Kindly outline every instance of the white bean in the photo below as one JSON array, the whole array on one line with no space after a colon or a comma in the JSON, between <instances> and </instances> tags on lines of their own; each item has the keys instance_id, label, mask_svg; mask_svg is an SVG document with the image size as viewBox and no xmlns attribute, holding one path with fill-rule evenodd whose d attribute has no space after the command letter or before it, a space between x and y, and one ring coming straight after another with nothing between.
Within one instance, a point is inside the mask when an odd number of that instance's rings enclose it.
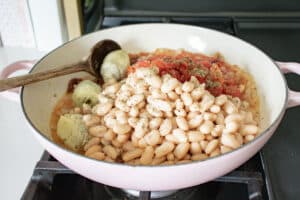
<instances>
[{"instance_id":1,"label":"white bean","mask_svg":"<svg viewBox=\"0 0 300 200\"><path fill-rule=\"evenodd\" d=\"M228 123L232 121L241 122L243 120L243 116L241 114L233 113L235 114L231 114L227 115L224 122L227 123Z\"/></svg>"},{"instance_id":2,"label":"white bean","mask_svg":"<svg viewBox=\"0 0 300 200\"><path fill-rule=\"evenodd\" d=\"M220 155L221 153L219 148L217 148L212 152L210 153L210 157L214 157Z\"/></svg>"},{"instance_id":3,"label":"white bean","mask_svg":"<svg viewBox=\"0 0 300 200\"><path fill-rule=\"evenodd\" d=\"M101 152L95 152L95 153L88 155L88 157L98 160L103 160L105 158L105 154Z\"/></svg>"},{"instance_id":4,"label":"white bean","mask_svg":"<svg viewBox=\"0 0 300 200\"><path fill-rule=\"evenodd\" d=\"M147 118L141 118L137 123L137 125L136 125L134 133L133 133L135 137L139 138L139 139L143 137L146 132L147 132L149 123Z\"/></svg>"},{"instance_id":5,"label":"white bean","mask_svg":"<svg viewBox=\"0 0 300 200\"><path fill-rule=\"evenodd\" d=\"M205 139L205 136L199 131L189 131L187 132L188 140L191 142L199 142Z\"/></svg>"},{"instance_id":6,"label":"white bean","mask_svg":"<svg viewBox=\"0 0 300 200\"><path fill-rule=\"evenodd\" d=\"M104 139L111 141L116 137L116 134L112 131L114 130L110 129L108 130L107 130L103 136Z\"/></svg>"},{"instance_id":7,"label":"white bean","mask_svg":"<svg viewBox=\"0 0 300 200\"><path fill-rule=\"evenodd\" d=\"M132 107L131 107L129 112L129 116L133 117L137 117L139 113L139 109L135 106L134 106Z\"/></svg>"},{"instance_id":8,"label":"white bean","mask_svg":"<svg viewBox=\"0 0 300 200\"><path fill-rule=\"evenodd\" d=\"M129 151L135 149L135 148L132 142L130 141L128 141L124 143L122 147L123 150L125 151Z\"/></svg>"},{"instance_id":9,"label":"white bean","mask_svg":"<svg viewBox=\"0 0 300 200\"><path fill-rule=\"evenodd\" d=\"M132 127L128 124L117 124L113 127L113 131L118 134L125 134L129 132L130 132L131 128Z\"/></svg>"},{"instance_id":10,"label":"white bean","mask_svg":"<svg viewBox=\"0 0 300 200\"><path fill-rule=\"evenodd\" d=\"M211 134L213 137L219 137L224 129L225 129L224 125L216 125L212 131Z\"/></svg>"},{"instance_id":11,"label":"white bean","mask_svg":"<svg viewBox=\"0 0 300 200\"><path fill-rule=\"evenodd\" d=\"M221 145L220 150L222 154L232 151L233 149L227 146Z\"/></svg>"},{"instance_id":12,"label":"white bean","mask_svg":"<svg viewBox=\"0 0 300 200\"><path fill-rule=\"evenodd\" d=\"M177 87L176 86L175 91L177 95L181 95L183 92L181 87Z\"/></svg>"},{"instance_id":13,"label":"white bean","mask_svg":"<svg viewBox=\"0 0 300 200\"><path fill-rule=\"evenodd\" d=\"M238 148L240 145L240 144L237 139L236 139L234 135L230 134L222 134L221 139L221 143L224 145L234 149Z\"/></svg>"},{"instance_id":14,"label":"white bean","mask_svg":"<svg viewBox=\"0 0 300 200\"><path fill-rule=\"evenodd\" d=\"M129 112L130 111L130 107L123 101L119 100L116 100L115 103L115 107L125 112Z\"/></svg>"},{"instance_id":15,"label":"white bean","mask_svg":"<svg viewBox=\"0 0 300 200\"><path fill-rule=\"evenodd\" d=\"M111 143L114 147L119 148L123 147L122 146L122 143L121 143L116 140L112 140ZM117 139L119 136L126 136L124 135L118 135Z\"/></svg>"},{"instance_id":16,"label":"white bean","mask_svg":"<svg viewBox=\"0 0 300 200\"><path fill-rule=\"evenodd\" d=\"M157 145L160 141L160 132L157 130L154 130L150 131L147 135L146 134L144 138L145 138L146 143L152 146L153 146Z\"/></svg>"},{"instance_id":17,"label":"white bean","mask_svg":"<svg viewBox=\"0 0 300 200\"><path fill-rule=\"evenodd\" d=\"M136 68L135 76L141 79L144 79L151 76L155 76L156 75L155 71L156 73L156 69L154 68L138 68L137 70Z\"/></svg>"},{"instance_id":18,"label":"white bean","mask_svg":"<svg viewBox=\"0 0 300 200\"><path fill-rule=\"evenodd\" d=\"M166 81L164 82L163 83L161 87L161 91L165 93L167 93L171 91L176 88L179 83L179 81L175 78L171 78Z\"/></svg>"},{"instance_id":19,"label":"white bean","mask_svg":"<svg viewBox=\"0 0 300 200\"><path fill-rule=\"evenodd\" d=\"M189 106L192 105L193 101L192 97L191 97L190 93L184 92L183 94L182 92L181 98L185 106Z\"/></svg>"},{"instance_id":20,"label":"white bean","mask_svg":"<svg viewBox=\"0 0 300 200\"><path fill-rule=\"evenodd\" d=\"M174 135L178 143L183 143L187 142L187 137L185 133L182 129L175 129L172 131L172 135Z\"/></svg>"},{"instance_id":21,"label":"white bean","mask_svg":"<svg viewBox=\"0 0 300 200\"><path fill-rule=\"evenodd\" d=\"M213 113L205 112L203 114L203 119L206 120L215 121L217 117L217 115Z\"/></svg>"},{"instance_id":22,"label":"white bean","mask_svg":"<svg viewBox=\"0 0 300 200\"><path fill-rule=\"evenodd\" d=\"M199 112L189 112L187 115L187 119L190 120L194 118L195 116L199 115Z\"/></svg>"},{"instance_id":23,"label":"white bean","mask_svg":"<svg viewBox=\"0 0 300 200\"><path fill-rule=\"evenodd\" d=\"M96 125L98 126L93 126L88 129L89 134L95 137L103 137L104 133L108 130L107 129L106 127L101 125Z\"/></svg>"},{"instance_id":24,"label":"white bean","mask_svg":"<svg viewBox=\"0 0 300 200\"><path fill-rule=\"evenodd\" d=\"M216 98L216 102L215 103L220 106L221 106L227 102L227 96L223 94L217 97Z\"/></svg>"},{"instance_id":25,"label":"white bean","mask_svg":"<svg viewBox=\"0 0 300 200\"><path fill-rule=\"evenodd\" d=\"M216 105L212 105L214 106L211 106L210 110L212 113L216 113L216 114L220 112L221 109L220 106Z\"/></svg>"},{"instance_id":26,"label":"white bean","mask_svg":"<svg viewBox=\"0 0 300 200\"><path fill-rule=\"evenodd\" d=\"M151 102L152 106L153 106L159 110L166 112L171 111L172 111L172 105L167 101L162 100L158 99L154 99L152 103Z\"/></svg>"},{"instance_id":27,"label":"white bean","mask_svg":"<svg viewBox=\"0 0 300 200\"><path fill-rule=\"evenodd\" d=\"M158 157L154 158L151 164L152 165L159 165L163 163L166 159L166 156L161 156L163 157Z\"/></svg>"},{"instance_id":28,"label":"white bean","mask_svg":"<svg viewBox=\"0 0 300 200\"><path fill-rule=\"evenodd\" d=\"M168 135L171 131L172 129L172 121L169 119L165 119L161 124L159 130L161 135L164 136Z\"/></svg>"},{"instance_id":29,"label":"white bean","mask_svg":"<svg viewBox=\"0 0 300 200\"><path fill-rule=\"evenodd\" d=\"M244 125L242 126L240 131L243 136L248 135L256 135L258 132L258 127L256 125L246 124L248 125Z\"/></svg>"},{"instance_id":30,"label":"white bean","mask_svg":"<svg viewBox=\"0 0 300 200\"><path fill-rule=\"evenodd\" d=\"M101 152L102 151L102 147L99 145L94 145L90 147L90 149L89 147L85 153L86 156L88 156L96 152Z\"/></svg>"},{"instance_id":31,"label":"white bean","mask_svg":"<svg viewBox=\"0 0 300 200\"><path fill-rule=\"evenodd\" d=\"M122 158L125 162L132 160L141 156L143 152L143 150L141 149L136 149L123 153Z\"/></svg>"},{"instance_id":32,"label":"white bean","mask_svg":"<svg viewBox=\"0 0 300 200\"><path fill-rule=\"evenodd\" d=\"M237 108L236 107L231 101L227 101L224 105L224 111L228 114L232 114L237 112Z\"/></svg>"},{"instance_id":33,"label":"white bean","mask_svg":"<svg viewBox=\"0 0 300 200\"><path fill-rule=\"evenodd\" d=\"M149 124L149 128L153 130L154 129L159 129L160 126L162 122L162 118L156 117L158 118L154 118L150 120Z\"/></svg>"},{"instance_id":34,"label":"white bean","mask_svg":"<svg viewBox=\"0 0 300 200\"><path fill-rule=\"evenodd\" d=\"M186 111L183 109L175 109L174 112L176 116L178 116L185 117L186 115Z\"/></svg>"},{"instance_id":35,"label":"white bean","mask_svg":"<svg viewBox=\"0 0 300 200\"><path fill-rule=\"evenodd\" d=\"M200 141L200 145L202 149L205 149L207 147L208 141L204 140L202 141Z\"/></svg>"},{"instance_id":36,"label":"white bean","mask_svg":"<svg viewBox=\"0 0 300 200\"><path fill-rule=\"evenodd\" d=\"M98 95L98 100L100 104L110 102L112 102L112 99L111 99L105 95L101 93L99 94Z\"/></svg>"},{"instance_id":37,"label":"white bean","mask_svg":"<svg viewBox=\"0 0 300 200\"><path fill-rule=\"evenodd\" d=\"M147 147L148 144L147 143L144 137L140 139L139 138L138 145L140 148L144 148Z\"/></svg>"},{"instance_id":38,"label":"white bean","mask_svg":"<svg viewBox=\"0 0 300 200\"><path fill-rule=\"evenodd\" d=\"M174 161L175 159L175 157L173 153L169 153L167 156L167 160L170 161Z\"/></svg>"},{"instance_id":39,"label":"white bean","mask_svg":"<svg viewBox=\"0 0 300 200\"><path fill-rule=\"evenodd\" d=\"M254 135L246 135L244 139L245 143L252 141L255 137Z\"/></svg>"},{"instance_id":40,"label":"white bean","mask_svg":"<svg viewBox=\"0 0 300 200\"><path fill-rule=\"evenodd\" d=\"M128 99L127 104L127 105L131 107L132 106L134 106L138 104L144 100L144 95L142 94L138 94L134 95Z\"/></svg>"},{"instance_id":41,"label":"white bean","mask_svg":"<svg viewBox=\"0 0 300 200\"><path fill-rule=\"evenodd\" d=\"M189 110L192 112L199 112L200 110L200 106L198 102L196 102L192 103L189 107Z\"/></svg>"},{"instance_id":42,"label":"white bean","mask_svg":"<svg viewBox=\"0 0 300 200\"><path fill-rule=\"evenodd\" d=\"M210 108L214 103L214 99L215 99L213 95L212 97L212 95L208 93L204 95L200 104L201 113L202 112L204 112Z\"/></svg>"},{"instance_id":43,"label":"white bean","mask_svg":"<svg viewBox=\"0 0 300 200\"><path fill-rule=\"evenodd\" d=\"M114 160L116 159L119 154L119 153L113 146L109 145L108 145L104 147L103 150L104 153Z\"/></svg>"},{"instance_id":44,"label":"white bean","mask_svg":"<svg viewBox=\"0 0 300 200\"><path fill-rule=\"evenodd\" d=\"M212 129L213 131L214 126L213 122L212 122L208 120L204 122L199 128L200 132L204 134L207 134L211 133Z\"/></svg>"},{"instance_id":45,"label":"white bean","mask_svg":"<svg viewBox=\"0 0 300 200\"><path fill-rule=\"evenodd\" d=\"M194 88L194 84L190 82L186 82L182 84L182 89L183 91L188 93L192 91Z\"/></svg>"},{"instance_id":46,"label":"white bean","mask_svg":"<svg viewBox=\"0 0 300 200\"><path fill-rule=\"evenodd\" d=\"M97 125L101 122L101 118L99 116L92 114L86 114L88 115L83 115L83 121L87 127L91 127L92 126Z\"/></svg>"},{"instance_id":47,"label":"white bean","mask_svg":"<svg viewBox=\"0 0 300 200\"><path fill-rule=\"evenodd\" d=\"M116 141L115 139L114 141L120 142L118 143L122 144L128 141L128 140L130 136L129 134L122 134L124 135L121 134L117 135Z\"/></svg>"},{"instance_id":48,"label":"white bean","mask_svg":"<svg viewBox=\"0 0 300 200\"><path fill-rule=\"evenodd\" d=\"M87 143L86 143L84 147L84 151L87 151L91 146L100 144L100 140L101 142L100 138L96 137L91 138Z\"/></svg>"},{"instance_id":49,"label":"white bean","mask_svg":"<svg viewBox=\"0 0 300 200\"><path fill-rule=\"evenodd\" d=\"M151 87L156 88L160 88L162 84L162 81L159 76L153 75L152 76L145 78L146 83L150 85Z\"/></svg>"},{"instance_id":50,"label":"white bean","mask_svg":"<svg viewBox=\"0 0 300 200\"><path fill-rule=\"evenodd\" d=\"M133 90L133 89L130 85L125 83L125 84L122 85L120 89L122 92L127 91L125 92L130 92L130 94Z\"/></svg>"},{"instance_id":51,"label":"white bean","mask_svg":"<svg viewBox=\"0 0 300 200\"><path fill-rule=\"evenodd\" d=\"M215 119L216 124L221 125L225 124L224 123L224 116L222 112L219 112L217 115L216 121Z\"/></svg>"},{"instance_id":52,"label":"white bean","mask_svg":"<svg viewBox=\"0 0 300 200\"><path fill-rule=\"evenodd\" d=\"M146 104L146 103L147 102L144 101L140 102L138 105L137 103L137 108L140 109L144 108Z\"/></svg>"},{"instance_id":53,"label":"white bean","mask_svg":"<svg viewBox=\"0 0 300 200\"><path fill-rule=\"evenodd\" d=\"M173 143L180 143L174 135L170 134L169 134L165 136L165 140Z\"/></svg>"},{"instance_id":54,"label":"white bean","mask_svg":"<svg viewBox=\"0 0 300 200\"><path fill-rule=\"evenodd\" d=\"M146 111L147 109L148 113L155 117L162 117L163 116L163 112L155 107L149 104L146 106Z\"/></svg>"},{"instance_id":55,"label":"white bean","mask_svg":"<svg viewBox=\"0 0 300 200\"><path fill-rule=\"evenodd\" d=\"M112 102L108 102L106 103L98 104L94 107L95 111L96 114L100 116L102 116L108 113L111 109L113 105L113 103Z\"/></svg>"},{"instance_id":56,"label":"white bean","mask_svg":"<svg viewBox=\"0 0 300 200\"><path fill-rule=\"evenodd\" d=\"M128 124L132 127L135 128L138 121L138 118L134 117L130 117L128 120Z\"/></svg>"},{"instance_id":57,"label":"white bean","mask_svg":"<svg viewBox=\"0 0 300 200\"><path fill-rule=\"evenodd\" d=\"M156 88L151 91L151 96L156 99L166 99L167 97L168 96L164 93L160 91L162 90Z\"/></svg>"},{"instance_id":58,"label":"white bean","mask_svg":"<svg viewBox=\"0 0 300 200\"><path fill-rule=\"evenodd\" d=\"M159 146L155 149L155 156L158 158L162 157L168 154L173 151L173 150L175 147L175 145L171 142L166 141L164 142Z\"/></svg>"},{"instance_id":59,"label":"white bean","mask_svg":"<svg viewBox=\"0 0 300 200\"><path fill-rule=\"evenodd\" d=\"M152 146L147 146L144 151L142 155L141 154L140 163L144 165L148 165L151 164L151 163L153 159L154 154L154 150Z\"/></svg>"},{"instance_id":60,"label":"white bean","mask_svg":"<svg viewBox=\"0 0 300 200\"><path fill-rule=\"evenodd\" d=\"M229 121L229 122L225 124L225 130L223 130L227 133L234 133L238 130L239 126L239 124L235 121Z\"/></svg>"},{"instance_id":61,"label":"white bean","mask_svg":"<svg viewBox=\"0 0 300 200\"><path fill-rule=\"evenodd\" d=\"M187 152L188 152L190 147L189 143L181 143L177 145L174 151L174 154L176 158L180 160L186 156Z\"/></svg>"},{"instance_id":62,"label":"white bean","mask_svg":"<svg viewBox=\"0 0 300 200\"><path fill-rule=\"evenodd\" d=\"M175 93L177 92L171 91L167 93L167 94L169 98L169 99L173 100L173 101L178 99L180 97Z\"/></svg>"},{"instance_id":63,"label":"white bean","mask_svg":"<svg viewBox=\"0 0 300 200\"><path fill-rule=\"evenodd\" d=\"M207 159L209 157L205 154L199 153L197 154L195 154L190 158L194 161L199 161Z\"/></svg>"},{"instance_id":64,"label":"white bean","mask_svg":"<svg viewBox=\"0 0 300 200\"><path fill-rule=\"evenodd\" d=\"M147 90L147 85L144 80L137 80L139 81L135 84L137 85L131 86L133 87L136 94L145 94Z\"/></svg>"},{"instance_id":65,"label":"white bean","mask_svg":"<svg viewBox=\"0 0 300 200\"><path fill-rule=\"evenodd\" d=\"M204 88L200 87L196 88L191 92L191 95L194 101L198 101L204 94L205 92Z\"/></svg>"},{"instance_id":66,"label":"white bean","mask_svg":"<svg viewBox=\"0 0 300 200\"><path fill-rule=\"evenodd\" d=\"M188 131L189 127L187 120L183 117L178 117L174 118L176 119L177 126L181 129L186 131L187 129Z\"/></svg>"},{"instance_id":67,"label":"white bean","mask_svg":"<svg viewBox=\"0 0 300 200\"><path fill-rule=\"evenodd\" d=\"M188 122L189 127L192 128L196 128L200 126L203 120L203 119L202 115L196 114L195 116L191 118Z\"/></svg>"},{"instance_id":68,"label":"white bean","mask_svg":"<svg viewBox=\"0 0 300 200\"><path fill-rule=\"evenodd\" d=\"M105 95L109 94L113 94L117 93L120 88L121 84L120 83L117 83L110 85L106 87L103 91L104 96Z\"/></svg>"},{"instance_id":69,"label":"white bean","mask_svg":"<svg viewBox=\"0 0 300 200\"><path fill-rule=\"evenodd\" d=\"M141 118L145 118L150 119L152 117L150 113L145 109L142 109L140 112L139 117Z\"/></svg>"},{"instance_id":70,"label":"white bean","mask_svg":"<svg viewBox=\"0 0 300 200\"><path fill-rule=\"evenodd\" d=\"M116 119L118 123L123 124L127 123L128 119L127 115L124 111L120 110L117 110L115 114L116 115Z\"/></svg>"},{"instance_id":71,"label":"white bean","mask_svg":"<svg viewBox=\"0 0 300 200\"><path fill-rule=\"evenodd\" d=\"M215 139L213 140L211 140L207 145L205 149L205 153L208 154L209 154L215 150L218 146L219 142L219 140Z\"/></svg>"},{"instance_id":72,"label":"white bean","mask_svg":"<svg viewBox=\"0 0 300 200\"><path fill-rule=\"evenodd\" d=\"M193 154L197 154L202 152L202 150L201 146L199 142L191 142L190 148L190 152Z\"/></svg>"}]
</instances>

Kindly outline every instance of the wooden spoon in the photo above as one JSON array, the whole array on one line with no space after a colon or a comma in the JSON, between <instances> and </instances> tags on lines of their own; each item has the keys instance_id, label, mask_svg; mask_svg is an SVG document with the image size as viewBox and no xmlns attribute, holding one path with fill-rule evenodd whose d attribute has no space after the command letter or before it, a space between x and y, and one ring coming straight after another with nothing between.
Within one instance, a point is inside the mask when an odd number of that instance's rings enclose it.
<instances>
[{"instance_id":1,"label":"wooden spoon","mask_svg":"<svg viewBox=\"0 0 300 200\"><path fill-rule=\"evenodd\" d=\"M120 45L115 42L116 41L106 39L98 42L93 47L89 56L86 60L76 63L52 69L45 71L16 77L0 80L0 91L4 91L13 88L40 81L64 75L69 74L76 72L83 71L87 72L93 75L98 79L101 79L100 68L103 61L106 55L111 52L115 50L121 49Z\"/></svg>"}]
</instances>

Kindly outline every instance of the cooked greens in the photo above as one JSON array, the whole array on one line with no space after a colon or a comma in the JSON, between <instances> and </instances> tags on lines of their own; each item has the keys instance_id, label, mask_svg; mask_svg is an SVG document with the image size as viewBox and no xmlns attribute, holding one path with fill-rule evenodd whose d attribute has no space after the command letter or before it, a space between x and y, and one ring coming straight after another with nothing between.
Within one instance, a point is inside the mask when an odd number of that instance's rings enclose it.
<instances>
[{"instance_id":1,"label":"cooked greens","mask_svg":"<svg viewBox=\"0 0 300 200\"><path fill-rule=\"evenodd\" d=\"M83 80L85 81L81 81L75 88L72 97L72 99L75 105L80 107L85 103L90 105L93 106L98 103L98 95L101 91L101 87L97 84L90 80Z\"/></svg>"},{"instance_id":2,"label":"cooked greens","mask_svg":"<svg viewBox=\"0 0 300 200\"><path fill-rule=\"evenodd\" d=\"M130 64L130 60L129 56L126 51L122 50L116 50L114 51L113 51L106 56L103 61L100 72L104 81L104 82L108 82L111 79L120 80L120 79L125 77L127 69L127 68Z\"/></svg>"},{"instance_id":3,"label":"cooked greens","mask_svg":"<svg viewBox=\"0 0 300 200\"><path fill-rule=\"evenodd\" d=\"M87 142L88 138L88 132L87 128L82 120L82 115L78 114L67 114L60 116L60 118L57 125L57 134L64 143L67 146L73 150L77 151L82 148L85 143Z\"/></svg>"}]
</instances>

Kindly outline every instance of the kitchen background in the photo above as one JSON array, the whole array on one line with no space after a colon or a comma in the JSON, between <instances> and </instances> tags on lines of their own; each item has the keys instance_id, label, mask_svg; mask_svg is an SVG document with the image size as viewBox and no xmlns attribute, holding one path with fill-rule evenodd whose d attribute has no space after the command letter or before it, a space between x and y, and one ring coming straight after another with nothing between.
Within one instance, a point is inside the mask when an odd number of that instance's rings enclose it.
<instances>
[{"instance_id":1,"label":"kitchen background","mask_svg":"<svg viewBox=\"0 0 300 200\"><path fill-rule=\"evenodd\" d=\"M296 0L266 0L262 1L258 0L249 1L231 0L222 1L218 0L187 0L183 1L177 0L154 0L150 1L132 0L47 0L16 0L10 1L0 0L0 71L10 63L20 60L26 60L39 59L48 52L67 41L82 35L104 28L128 24L147 22L160 22L181 23L207 27L219 30L239 37L259 47L275 59L283 61L300 61L300 3ZM0 130L2 138L0 142L0 189L1 199L20 199L24 192L29 182L35 166L43 152L42 148L31 135L23 117L19 103L10 101L0 95ZM265 188L268 182L268 196L263 199L300 199L300 189L299 181L300 177L298 171L300 164L300 137L299 130L300 108L289 109L279 128L268 144L264 148L255 158L255 163L263 159ZM287 77L289 87L295 90L300 89L300 79L290 73ZM212 199L225 199L221 197Z\"/></svg>"}]
</instances>

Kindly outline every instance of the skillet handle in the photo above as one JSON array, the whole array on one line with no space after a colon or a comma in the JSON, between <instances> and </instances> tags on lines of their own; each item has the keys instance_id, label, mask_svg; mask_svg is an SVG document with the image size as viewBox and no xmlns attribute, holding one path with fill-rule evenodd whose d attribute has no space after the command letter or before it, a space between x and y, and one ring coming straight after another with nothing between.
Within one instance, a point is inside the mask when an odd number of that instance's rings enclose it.
<instances>
[{"instance_id":1,"label":"skillet handle","mask_svg":"<svg viewBox=\"0 0 300 200\"><path fill-rule=\"evenodd\" d=\"M295 73L299 75L300 75L300 63L292 62L276 62L276 63L279 67L283 73ZM289 89L288 90L288 102L287 106L288 108L293 107L300 105L300 92L293 91Z\"/></svg>"},{"instance_id":2,"label":"skillet handle","mask_svg":"<svg viewBox=\"0 0 300 200\"><path fill-rule=\"evenodd\" d=\"M23 70L30 72L28 71L31 69L35 62L34 60L21 60L23 61L18 61L7 66L0 72L0 79L6 79L12 74L18 71ZM18 102L20 101L19 96L20 91L20 87L18 88L14 88L6 91L0 92L0 96L12 101Z\"/></svg>"}]
</instances>

